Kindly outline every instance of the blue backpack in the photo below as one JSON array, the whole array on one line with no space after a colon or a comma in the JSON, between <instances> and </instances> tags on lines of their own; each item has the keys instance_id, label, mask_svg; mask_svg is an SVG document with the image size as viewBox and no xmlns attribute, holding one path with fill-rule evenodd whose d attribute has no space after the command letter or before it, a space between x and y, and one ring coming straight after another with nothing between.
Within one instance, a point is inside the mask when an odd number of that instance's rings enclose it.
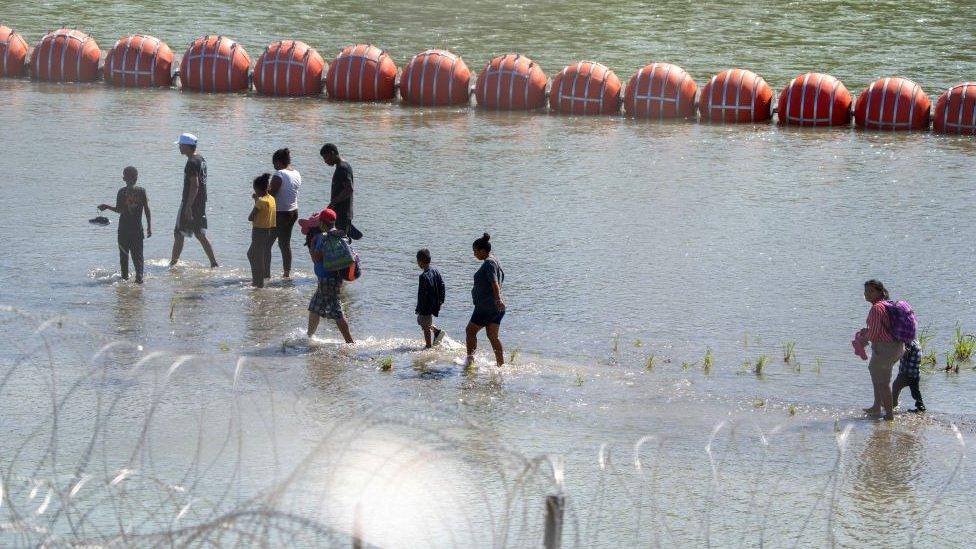
<instances>
[{"instance_id":1,"label":"blue backpack","mask_svg":"<svg viewBox=\"0 0 976 549\"><path fill-rule=\"evenodd\" d=\"M347 241L340 234L327 233L321 236L317 245L318 251L322 253L322 265L325 271L332 272L346 269L356 263L355 255Z\"/></svg>"}]
</instances>

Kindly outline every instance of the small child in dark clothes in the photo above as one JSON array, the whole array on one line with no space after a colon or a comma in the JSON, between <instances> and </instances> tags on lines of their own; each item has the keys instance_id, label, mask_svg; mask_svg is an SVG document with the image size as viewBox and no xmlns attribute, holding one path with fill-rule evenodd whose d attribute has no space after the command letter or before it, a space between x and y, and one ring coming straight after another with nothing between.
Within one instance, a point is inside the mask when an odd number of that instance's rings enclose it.
<instances>
[{"instance_id":1,"label":"small child in dark clothes","mask_svg":"<svg viewBox=\"0 0 976 549\"><path fill-rule=\"evenodd\" d=\"M142 283L144 272L143 239L151 236L151 215L145 189L136 185L138 178L138 173L136 167L128 166L123 171L123 179L127 185L118 191L115 206L103 203L98 206L99 211L110 210L120 215L118 227L118 244L120 255L121 277L126 281L129 277L129 264L130 254L136 274L136 283ZM143 212L147 220L146 232L143 231L142 220Z\"/></svg>"},{"instance_id":2,"label":"small child in dark clothes","mask_svg":"<svg viewBox=\"0 0 976 549\"><path fill-rule=\"evenodd\" d=\"M434 345L438 345L442 340L445 334L442 330L433 325L433 317L438 315L445 298L445 288L442 278L438 271L430 266L431 260L430 251L425 248L418 251L416 256L418 265L423 271L419 276L418 296L416 310L418 324L423 330L426 348L430 348Z\"/></svg>"},{"instance_id":3,"label":"small child in dark clothes","mask_svg":"<svg viewBox=\"0 0 976 549\"><path fill-rule=\"evenodd\" d=\"M921 350L918 340L914 340L906 346L905 351L900 360L899 371L892 385L893 407L897 405L899 394L904 387L908 386L915 401L916 408L912 412L918 413L926 411L919 388L920 374Z\"/></svg>"}]
</instances>

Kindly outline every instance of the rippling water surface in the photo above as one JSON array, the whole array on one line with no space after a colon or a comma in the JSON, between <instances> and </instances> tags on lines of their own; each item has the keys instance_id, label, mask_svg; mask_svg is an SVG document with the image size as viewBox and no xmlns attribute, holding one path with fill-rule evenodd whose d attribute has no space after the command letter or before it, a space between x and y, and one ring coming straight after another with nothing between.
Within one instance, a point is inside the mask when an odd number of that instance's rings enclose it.
<instances>
[{"instance_id":1,"label":"rippling water surface","mask_svg":"<svg viewBox=\"0 0 976 549\"><path fill-rule=\"evenodd\" d=\"M274 542L347 541L356 525L372 543L446 546L535 545L542 537L543 497L560 489L552 470L564 474L568 508L565 540L572 545L964 545L971 536L973 470L960 442L971 440L976 412L971 364L954 374L926 372L921 383L930 414L879 426L856 413L872 398L865 365L850 353L849 338L867 314L860 283L875 276L915 306L942 367L956 326L974 331L972 139L834 130L790 131L770 126L657 125L610 117L584 118L261 98L249 95L221 96L0 80L0 122L5 137L0 161L7 197L0 209L0 230L8 236L0 262L0 302L18 309L3 313L1 406L3 427L4 531L11 543L35 544L51 531L67 539L98 540L115 535L120 523L143 534L173 529L179 543L226 537L182 532L242 508L259 509ZM268 42L284 38L304 39L329 59L344 45L368 40L387 49L399 65L429 46L455 50L477 71L493 55L519 50L551 73L580 58L604 62L624 79L649 61L675 61L699 82L732 65L751 68L779 90L801 71L829 71L856 93L880 75L912 77L934 98L952 84L976 78L971 7L965 2L499 3L351 2L85 2L0 4L0 19L33 41L62 23L88 30L105 50L122 34L145 31L167 41L178 54L199 34L220 33L240 39L255 60ZM269 169L272 150L287 145L305 181L300 208L306 214L327 204L330 171L316 156L324 141L335 141L355 170L364 277L345 289L345 305L357 346L340 346L330 323L311 346L300 337L315 279L302 253L294 280L251 291L246 259L251 177ZM503 339L515 365L498 373L484 363L472 377L459 369L474 261L469 243L488 230L507 275ZM155 234L146 243L148 279L141 287L119 281L114 228L88 225L98 203L112 200L126 164L137 165L152 206ZM222 267L211 272L198 245L188 241L183 266L166 268L184 164L171 143L183 130L197 133L209 165L209 231ZM451 337L442 351L422 352L413 312L419 247L429 247L449 287L442 320ZM86 505L94 509L83 528L65 518ZM92 476L77 498L64 497L84 474ZM796 343L796 361L783 363L783 345ZM752 373L761 354L769 358L763 376Z\"/></svg>"}]
</instances>

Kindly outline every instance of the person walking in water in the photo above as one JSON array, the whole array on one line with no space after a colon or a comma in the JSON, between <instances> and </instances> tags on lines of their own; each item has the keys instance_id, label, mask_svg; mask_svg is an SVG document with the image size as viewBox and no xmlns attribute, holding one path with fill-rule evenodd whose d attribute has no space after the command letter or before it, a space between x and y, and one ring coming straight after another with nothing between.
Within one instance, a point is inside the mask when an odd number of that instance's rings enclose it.
<instances>
[{"instance_id":1,"label":"person walking in water","mask_svg":"<svg viewBox=\"0 0 976 549\"><path fill-rule=\"evenodd\" d=\"M504 363L503 347L499 337L499 327L506 310L500 285L504 282L505 275L499 263L491 253L490 234L484 233L482 237L474 241L472 246L474 256L483 263L475 274L472 292L474 311L466 328L467 366L474 365L474 355L477 348L477 336L479 331L484 328L495 355L497 365L501 367Z\"/></svg>"},{"instance_id":2,"label":"person walking in water","mask_svg":"<svg viewBox=\"0 0 976 549\"><path fill-rule=\"evenodd\" d=\"M268 243L269 251L267 255L268 267L267 271L270 277L270 264L271 256L270 251L276 239L282 256L283 278L289 278L292 265L291 237L294 226L298 219L298 205L299 191L302 185L302 179L300 173L291 166L290 149L284 148L275 151L272 160L275 171L271 179L269 192L276 202L276 229Z\"/></svg>"},{"instance_id":3,"label":"person walking in water","mask_svg":"<svg viewBox=\"0 0 976 549\"><path fill-rule=\"evenodd\" d=\"M207 225L206 209L207 195L207 165L204 157L196 152L198 140L193 134L183 133L176 143L181 154L188 158L184 168L184 177L182 199L174 232L174 243L170 262L170 266L176 266L183 251L184 238L194 236L200 243L210 262L211 269L218 267L212 246L206 235Z\"/></svg>"},{"instance_id":4,"label":"person walking in water","mask_svg":"<svg viewBox=\"0 0 976 549\"><path fill-rule=\"evenodd\" d=\"M346 233L346 236L351 236L353 213L353 197L354 193L353 182L353 172L351 166L339 156L339 152L337 146L331 143L327 143L320 148L320 155L326 164L335 168L332 179L330 201L328 208L334 211L337 217L335 227Z\"/></svg>"},{"instance_id":5,"label":"person walking in water","mask_svg":"<svg viewBox=\"0 0 976 549\"><path fill-rule=\"evenodd\" d=\"M423 332L425 343L425 349L440 344L444 336L444 331L433 324L433 318L439 315L440 310L445 300L445 286L441 276L437 269L431 267L431 253L426 247L417 252L416 257L417 265L423 271L419 276L417 303L415 310L417 321Z\"/></svg>"},{"instance_id":6,"label":"person walking in water","mask_svg":"<svg viewBox=\"0 0 976 549\"><path fill-rule=\"evenodd\" d=\"M319 228L321 232L313 237L309 246L310 253L318 280L318 286L309 304L307 335L310 339L315 334L321 318L334 319L346 343L354 343L348 324L345 319L340 299L340 292L343 281L343 273L348 270L348 263L338 270L327 268L335 258L326 256L346 245L343 233L335 228L336 214L333 210L327 208L318 214Z\"/></svg>"},{"instance_id":7,"label":"person walking in water","mask_svg":"<svg viewBox=\"0 0 976 549\"><path fill-rule=\"evenodd\" d=\"M872 304L866 322L866 326L859 334L871 343L871 355L868 367L873 386L874 400L873 405L863 410L871 416L882 417L887 420L893 419L893 400L891 382L891 375L894 364L899 361L905 349L904 344L893 337L891 329L891 320L885 303L889 300L889 292L880 281L873 279L864 283L864 299Z\"/></svg>"},{"instance_id":8,"label":"person walking in water","mask_svg":"<svg viewBox=\"0 0 976 549\"><path fill-rule=\"evenodd\" d=\"M108 209L119 214L118 235L118 244L120 256L121 276L123 280L129 280L129 263L130 253L136 275L135 282L141 284L143 280L144 268L143 245L144 238L152 237L151 214L145 189L136 185L138 178L138 170L131 165L123 169L123 179L126 185L118 191L115 206L101 204L97 207L101 211ZM142 219L144 211L146 219L146 231L143 233Z\"/></svg>"},{"instance_id":9,"label":"person walking in water","mask_svg":"<svg viewBox=\"0 0 976 549\"><path fill-rule=\"evenodd\" d=\"M276 230L276 209L275 198L268 193L271 175L266 173L254 179L253 184L254 193L252 197L255 205L247 219L252 222L251 244L247 252L247 256L250 263L252 274L252 286L263 289L265 279L270 278L270 261L269 257L271 249L270 243Z\"/></svg>"}]
</instances>

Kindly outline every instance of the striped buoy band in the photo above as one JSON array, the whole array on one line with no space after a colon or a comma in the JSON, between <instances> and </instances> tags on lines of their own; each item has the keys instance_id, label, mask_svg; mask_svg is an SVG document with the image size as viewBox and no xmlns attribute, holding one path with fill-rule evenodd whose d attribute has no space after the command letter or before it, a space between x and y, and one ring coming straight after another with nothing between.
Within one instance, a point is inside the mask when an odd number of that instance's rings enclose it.
<instances>
[{"instance_id":1,"label":"striped buoy band","mask_svg":"<svg viewBox=\"0 0 976 549\"><path fill-rule=\"evenodd\" d=\"M368 44L357 44L346 47L338 54L329 67L325 81L326 88L330 97L337 100L360 101L386 101L394 99L396 94L396 85L397 67L388 53L378 47Z\"/></svg>"},{"instance_id":2,"label":"striped buoy band","mask_svg":"<svg viewBox=\"0 0 976 549\"><path fill-rule=\"evenodd\" d=\"M210 35L196 39L183 55L179 73L183 89L204 92L233 92L244 91L249 88L249 80L250 58L245 49L232 39L222 36Z\"/></svg>"},{"instance_id":3,"label":"striped buoy band","mask_svg":"<svg viewBox=\"0 0 976 549\"><path fill-rule=\"evenodd\" d=\"M420 106L456 106L469 104L470 71L462 59L458 56L446 50L432 49L415 55L404 69L400 82L400 94L405 103Z\"/></svg>"},{"instance_id":4,"label":"striped buoy band","mask_svg":"<svg viewBox=\"0 0 976 549\"><path fill-rule=\"evenodd\" d=\"M702 90L699 102L699 112L703 121L727 123L754 123L768 121L771 117L771 107L773 91L763 78L751 71L742 69L729 69L712 77Z\"/></svg>"},{"instance_id":5,"label":"striped buoy band","mask_svg":"<svg viewBox=\"0 0 976 549\"><path fill-rule=\"evenodd\" d=\"M67 28L63 28L46 34L35 47L31 56L30 66L32 77L39 80L55 82L90 82L97 79L101 52L93 38L84 32Z\"/></svg>"},{"instance_id":6,"label":"striped buoy band","mask_svg":"<svg viewBox=\"0 0 976 549\"><path fill-rule=\"evenodd\" d=\"M850 93L840 81L831 75L819 73L806 73L793 79L780 93L777 112L779 124L784 125L811 126L828 126L849 125L851 117L851 108L853 101Z\"/></svg>"},{"instance_id":7,"label":"striped buoy band","mask_svg":"<svg viewBox=\"0 0 976 549\"><path fill-rule=\"evenodd\" d=\"M517 53L513 53L496 57L489 61L482 72L477 77L475 89L476 102L479 107L496 110L531 110L545 107L548 78L541 67L530 59Z\"/></svg>"},{"instance_id":8,"label":"striped buoy band","mask_svg":"<svg viewBox=\"0 0 976 549\"><path fill-rule=\"evenodd\" d=\"M6 26L0 25L0 77L22 77L26 72L26 63L29 47L25 39L18 33L12 29Z\"/></svg>"},{"instance_id":9,"label":"striped buoy band","mask_svg":"<svg viewBox=\"0 0 976 549\"><path fill-rule=\"evenodd\" d=\"M275 96L318 96L322 90L322 78L326 63L316 50L304 42L292 40L274 42L268 46L255 63L253 78L255 90L262 95Z\"/></svg>"},{"instance_id":10,"label":"striped buoy band","mask_svg":"<svg viewBox=\"0 0 976 549\"><path fill-rule=\"evenodd\" d=\"M566 67L553 78L550 94L550 109L556 113L583 115L602 115L617 114L620 109L620 100L621 82L614 72L602 64L590 61L580 61Z\"/></svg>"},{"instance_id":11,"label":"striped buoy band","mask_svg":"<svg viewBox=\"0 0 976 549\"><path fill-rule=\"evenodd\" d=\"M679 66L668 63L652 63L638 70L627 83L624 99L624 108L629 117L661 120L677 118L694 118L696 111L697 85L687 72Z\"/></svg>"},{"instance_id":12,"label":"striped buoy band","mask_svg":"<svg viewBox=\"0 0 976 549\"><path fill-rule=\"evenodd\" d=\"M104 66L104 76L106 81L111 84L124 87L145 87L170 86L172 82L172 68L174 54L167 44L154 37L147 35L135 34L120 38L106 56Z\"/></svg>"}]
</instances>

